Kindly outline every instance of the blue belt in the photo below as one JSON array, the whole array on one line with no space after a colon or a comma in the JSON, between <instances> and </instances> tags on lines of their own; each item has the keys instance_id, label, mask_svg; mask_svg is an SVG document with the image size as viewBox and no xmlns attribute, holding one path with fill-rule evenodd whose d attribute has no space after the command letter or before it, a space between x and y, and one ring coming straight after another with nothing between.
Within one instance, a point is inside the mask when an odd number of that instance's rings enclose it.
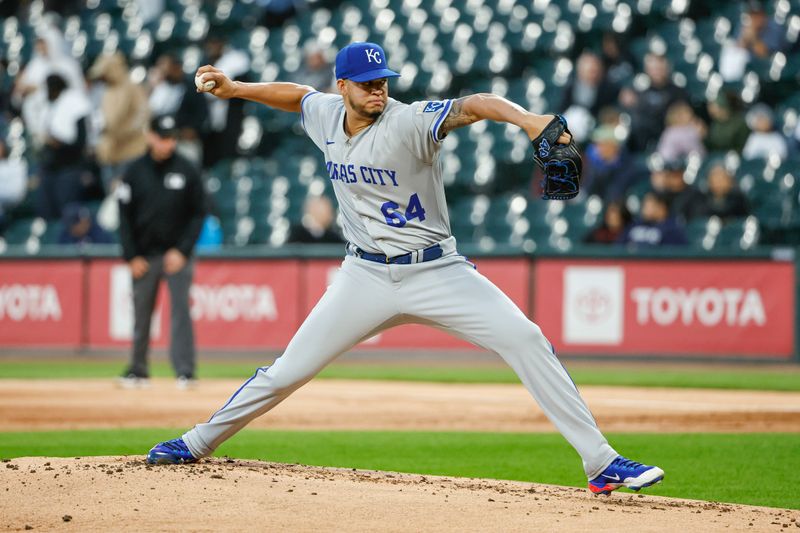
<instances>
[{"instance_id":1,"label":"blue belt","mask_svg":"<svg viewBox=\"0 0 800 533\"><path fill-rule=\"evenodd\" d=\"M401 255L393 257L387 257L386 255L367 252L354 245L348 244L347 248L348 252L359 258L382 264L410 264L430 261L440 258L443 254L442 248L438 243L421 251L421 258L414 260L420 252L411 252Z\"/></svg>"}]
</instances>

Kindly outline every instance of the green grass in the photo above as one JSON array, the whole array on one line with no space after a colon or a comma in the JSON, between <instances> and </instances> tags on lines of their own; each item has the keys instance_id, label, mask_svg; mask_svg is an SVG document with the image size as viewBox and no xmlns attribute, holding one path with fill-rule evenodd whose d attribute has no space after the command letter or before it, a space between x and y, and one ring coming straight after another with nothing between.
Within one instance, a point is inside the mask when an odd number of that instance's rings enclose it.
<instances>
[{"instance_id":1,"label":"green grass","mask_svg":"<svg viewBox=\"0 0 800 533\"><path fill-rule=\"evenodd\" d=\"M623 370L595 365L589 366L576 363L567 365L574 380L580 385L601 385L663 387L691 387L725 389L800 391L800 368L782 367L781 369L744 367L740 369L727 368L689 367L682 369L637 366ZM326 379L362 379L456 383L519 383L518 377L508 368L499 366L466 367L462 366L442 367L400 366L394 364L378 365L335 364L323 370L319 377ZM124 361L98 360L34 360L30 361L0 361L0 378L35 379L109 378L119 375L125 365ZM247 379L261 362L228 362L210 361L200 363L200 377ZM167 362L156 362L151 369L155 377L167 377L173 374Z\"/></svg>"},{"instance_id":2,"label":"green grass","mask_svg":"<svg viewBox=\"0 0 800 533\"><path fill-rule=\"evenodd\" d=\"M220 448L217 455L291 463L372 469L440 475L518 480L584 487L585 482L577 455L558 434L503 434L444 432L301 432L245 430ZM795 476L800 467L800 434L612 434L608 437L622 454L661 466L666 472L665 482L646 490L648 494L799 509ZM143 455L155 442L173 437L180 432L173 430L129 430L118 430L0 433L0 456L7 458L27 456Z\"/></svg>"}]
</instances>

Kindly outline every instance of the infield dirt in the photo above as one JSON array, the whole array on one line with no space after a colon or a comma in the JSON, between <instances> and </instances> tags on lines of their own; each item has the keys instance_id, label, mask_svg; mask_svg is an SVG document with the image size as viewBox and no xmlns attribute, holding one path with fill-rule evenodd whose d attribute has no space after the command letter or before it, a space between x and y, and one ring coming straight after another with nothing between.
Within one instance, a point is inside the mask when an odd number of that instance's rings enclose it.
<instances>
[{"instance_id":1,"label":"infield dirt","mask_svg":"<svg viewBox=\"0 0 800 533\"><path fill-rule=\"evenodd\" d=\"M800 531L800 511L683 500L622 492L599 498L582 489L515 482L415 475L208 458L195 465L152 467L140 457L18 458L0 464L0 528L5 530L66 531L369 531L393 532L454 531L465 532L596 531L599 524L611 524L615 530L640 532ZM481 385L320 380L309 383L269 414L254 421L252 427L283 429L397 429L503 431L553 431L552 427L521 385ZM189 427L215 411L241 383L233 380L207 380L191 391L176 390L173 380L157 379L148 390L120 390L110 380L3 380L0 390L0 431L130 427ZM580 389L604 431L800 431L800 393L597 387L584 386Z\"/></svg>"},{"instance_id":2,"label":"infield dirt","mask_svg":"<svg viewBox=\"0 0 800 533\"><path fill-rule=\"evenodd\" d=\"M333 380L313 380L268 414L253 421L249 427L280 429L365 430L555 431L553 427L522 385L452 384ZM110 380L8 380L0 388L0 431L158 427L188 428L209 418L242 383L234 380L205 380L195 389L186 391L176 390L173 380L155 379L148 390L121 390ZM800 432L800 392L783 392L581 386L581 392L603 431L712 432Z\"/></svg>"}]
</instances>

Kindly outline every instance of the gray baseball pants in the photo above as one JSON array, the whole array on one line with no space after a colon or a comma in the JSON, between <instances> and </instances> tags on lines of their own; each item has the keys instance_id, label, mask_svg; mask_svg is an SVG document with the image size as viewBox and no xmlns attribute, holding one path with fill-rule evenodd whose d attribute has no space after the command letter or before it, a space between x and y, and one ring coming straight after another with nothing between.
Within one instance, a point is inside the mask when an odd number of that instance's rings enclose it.
<instances>
[{"instance_id":1,"label":"gray baseball pants","mask_svg":"<svg viewBox=\"0 0 800 533\"><path fill-rule=\"evenodd\" d=\"M194 376L196 356L193 329L189 305L189 294L193 276L194 262L190 258L182 270L172 275L165 274L163 268L163 256L146 256L149 266L148 272L140 278L133 280L134 324L134 332L130 371L140 375L148 375L148 355L150 342L151 320L161 280L165 278L170 294L170 337L169 356L176 375Z\"/></svg>"},{"instance_id":2,"label":"gray baseball pants","mask_svg":"<svg viewBox=\"0 0 800 533\"><path fill-rule=\"evenodd\" d=\"M550 344L537 325L530 321L511 300L456 252L453 238L443 241L444 257L432 261L406 265L380 264L347 255L335 279L296 333L284 352L270 367L260 367L207 423L198 424L182 436L193 455L199 458L208 455L252 420L270 410L313 377L335 358L357 344L390 327L404 323L423 323L437 327L501 356L512 368L552 422L581 456L587 477L593 478L608 466L617 455L599 430L593 417L567 372L555 355Z\"/></svg>"}]
</instances>

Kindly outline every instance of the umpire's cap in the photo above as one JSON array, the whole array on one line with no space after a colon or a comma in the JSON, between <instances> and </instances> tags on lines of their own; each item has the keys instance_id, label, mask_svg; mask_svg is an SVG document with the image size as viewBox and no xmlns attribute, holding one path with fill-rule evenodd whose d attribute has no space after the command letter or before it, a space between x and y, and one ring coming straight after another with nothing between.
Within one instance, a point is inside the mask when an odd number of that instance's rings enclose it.
<instances>
[{"instance_id":1,"label":"umpire's cap","mask_svg":"<svg viewBox=\"0 0 800 533\"><path fill-rule=\"evenodd\" d=\"M336 56L335 75L337 79L349 79L356 82L364 82L382 78L397 77L401 75L387 68L385 52L378 44L367 42L355 42L341 49Z\"/></svg>"},{"instance_id":2,"label":"umpire's cap","mask_svg":"<svg viewBox=\"0 0 800 533\"><path fill-rule=\"evenodd\" d=\"M165 138L173 137L174 138L179 136L179 129L173 115L161 115L153 118L150 124L150 130L159 136Z\"/></svg>"}]
</instances>

